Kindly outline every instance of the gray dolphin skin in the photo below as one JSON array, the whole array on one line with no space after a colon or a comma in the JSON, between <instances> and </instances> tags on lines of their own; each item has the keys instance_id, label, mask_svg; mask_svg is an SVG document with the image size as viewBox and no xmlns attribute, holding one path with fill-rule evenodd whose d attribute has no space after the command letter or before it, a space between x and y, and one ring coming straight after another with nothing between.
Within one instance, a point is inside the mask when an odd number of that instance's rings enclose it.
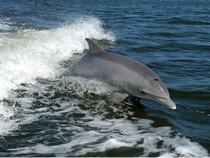
<instances>
[{"instance_id":1,"label":"gray dolphin skin","mask_svg":"<svg viewBox=\"0 0 210 158\"><path fill-rule=\"evenodd\" d=\"M165 85L158 75L154 72L148 67L142 63L124 56L118 54L108 53L101 48L91 39L85 38L89 46L89 52L84 56L75 64L62 75L68 76L72 75L73 76L80 76L86 78L93 79L104 82L118 89L119 92L114 93L110 100L117 103L123 101L128 95L144 99L152 100L159 103L165 105L171 109L176 109L176 105L171 99L168 91Z\"/></svg>"}]
</instances>

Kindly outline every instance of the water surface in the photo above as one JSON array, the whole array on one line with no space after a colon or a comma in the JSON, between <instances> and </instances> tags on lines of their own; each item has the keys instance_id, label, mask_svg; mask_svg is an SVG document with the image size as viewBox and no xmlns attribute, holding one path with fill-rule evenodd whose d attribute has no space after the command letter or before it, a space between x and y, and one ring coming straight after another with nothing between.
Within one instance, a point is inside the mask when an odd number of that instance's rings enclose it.
<instances>
[{"instance_id":1,"label":"water surface","mask_svg":"<svg viewBox=\"0 0 210 158\"><path fill-rule=\"evenodd\" d=\"M209 156L210 150L210 84L209 80L210 76L210 16L210 1L133 1L129 2L113 1L98 2L93 0L89 1L10 1L2 0L0 4L0 81L1 85L0 94L0 156L168 156ZM113 92L113 88L106 84L81 78L69 77L58 79L58 76L86 53L87 45L85 38L93 38L107 51L124 55L144 63L156 72L166 84L169 89L171 96L177 105L177 110L173 111L154 102L144 101L137 105L129 106L124 103L116 105L107 102L108 96Z\"/></svg>"}]
</instances>

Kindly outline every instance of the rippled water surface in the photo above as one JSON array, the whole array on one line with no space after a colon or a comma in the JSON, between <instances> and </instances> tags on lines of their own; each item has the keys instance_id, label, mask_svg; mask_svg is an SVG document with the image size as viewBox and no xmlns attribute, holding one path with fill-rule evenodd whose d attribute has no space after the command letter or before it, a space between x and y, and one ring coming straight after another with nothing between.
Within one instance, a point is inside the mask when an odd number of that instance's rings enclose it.
<instances>
[{"instance_id":1,"label":"rippled water surface","mask_svg":"<svg viewBox=\"0 0 210 158\"><path fill-rule=\"evenodd\" d=\"M206 0L196 1L107 1L50 1L10 1L2 0L0 4L0 81L1 85L0 94L0 156L165 156L169 157L176 156L209 156L210 150L210 39L210 1ZM143 101L128 106L125 102L118 105L108 103L107 101L114 88L104 83L77 77L67 77L59 78L60 74L66 70L86 53L87 45L85 38L93 38L105 49L109 52L120 54L144 63L156 72L166 84L173 99L177 105L177 110L174 111L156 103L148 101Z\"/></svg>"}]
</instances>

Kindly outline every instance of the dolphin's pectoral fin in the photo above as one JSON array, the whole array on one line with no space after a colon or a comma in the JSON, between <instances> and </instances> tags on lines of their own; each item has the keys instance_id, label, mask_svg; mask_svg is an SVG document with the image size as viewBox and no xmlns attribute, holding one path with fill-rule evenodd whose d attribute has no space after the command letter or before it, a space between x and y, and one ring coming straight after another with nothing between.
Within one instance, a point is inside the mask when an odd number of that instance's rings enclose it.
<instances>
[{"instance_id":1,"label":"dolphin's pectoral fin","mask_svg":"<svg viewBox=\"0 0 210 158\"><path fill-rule=\"evenodd\" d=\"M117 104L118 104L125 100L128 96L128 94L119 92L114 92L109 99L109 101L114 103Z\"/></svg>"}]
</instances>

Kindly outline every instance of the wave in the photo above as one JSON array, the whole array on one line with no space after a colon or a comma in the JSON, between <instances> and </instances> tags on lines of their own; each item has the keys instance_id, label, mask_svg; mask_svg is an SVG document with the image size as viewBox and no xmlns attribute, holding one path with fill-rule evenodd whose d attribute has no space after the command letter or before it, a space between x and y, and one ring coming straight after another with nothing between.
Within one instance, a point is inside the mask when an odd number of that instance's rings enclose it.
<instances>
[{"instance_id":1,"label":"wave","mask_svg":"<svg viewBox=\"0 0 210 158\"><path fill-rule=\"evenodd\" d=\"M139 109L134 110L132 106L125 106L121 104L117 106L105 103L105 95L113 93L112 89L105 84L82 78L72 77L67 78L63 78L57 81L39 80L39 83L32 85L22 85L18 90L14 91L12 97L17 99L17 104L21 104L21 117L17 120L21 125L21 133L24 137L19 146L9 146L8 151L15 156L26 156L30 155L35 156L82 156L107 155L113 156L113 153L118 153L120 156L125 154L143 156L165 156L169 157L180 156L208 156L207 152L203 147L180 134L173 128L168 126L168 123L159 125L155 125L158 121L154 121L148 118L142 118L139 114L145 113ZM131 153L127 151L134 151Z\"/></svg>"},{"instance_id":2,"label":"wave","mask_svg":"<svg viewBox=\"0 0 210 158\"><path fill-rule=\"evenodd\" d=\"M169 18L168 21L169 24L175 24L190 25L210 25L210 23L205 21L196 20L192 20L181 18Z\"/></svg>"},{"instance_id":3,"label":"wave","mask_svg":"<svg viewBox=\"0 0 210 158\"><path fill-rule=\"evenodd\" d=\"M110 32L106 32L103 28L103 25L101 21L94 17L89 17L81 17L72 22L71 24L60 27L61 28L46 30L40 30L28 29L23 31L11 33L5 35L0 38L0 81L1 85L0 94L0 98L1 104L4 104L3 99L8 99L9 94L11 90L18 89L19 85L23 83L25 84L29 83L31 84L35 84L37 78L53 78L57 76L62 72L62 68L60 62L68 59L75 53L82 53L84 49L88 48L85 38L94 38L99 40L104 39L114 41L115 39L114 35ZM5 122L5 118L7 118L7 114L3 108L1 113L0 124ZM0 129L0 135L8 132L5 132L6 127ZM0 26L6 28L7 25L3 23ZM11 100L15 100L15 98L9 98Z\"/></svg>"},{"instance_id":4,"label":"wave","mask_svg":"<svg viewBox=\"0 0 210 158\"><path fill-rule=\"evenodd\" d=\"M106 119L104 120L101 118L90 116L87 112L83 119L88 119L85 122L85 127L88 127L88 130L82 126L80 121L76 121L77 125L75 127L75 124L65 128L69 131L74 131L71 135L74 139L67 141L63 144L56 144L48 145L41 143L36 144L25 147L21 147L17 149L10 149L16 156L27 156L29 152L35 155L44 156L48 155L49 156L96 156L100 155L113 156L115 153L119 156L132 155L144 157L154 157L158 156L163 157L183 157L204 156L208 156L208 152L197 143L192 142L188 139L176 133L169 127L152 127L152 123L155 123L151 120L145 119L139 119L135 121L131 121L123 119ZM60 138L67 139L66 136L69 134L60 131L59 134ZM76 109L72 109L74 111L75 113ZM128 152L132 150L132 153Z\"/></svg>"},{"instance_id":5,"label":"wave","mask_svg":"<svg viewBox=\"0 0 210 158\"><path fill-rule=\"evenodd\" d=\"M1 18L0 18L0 33L6 31L10 30L11 29L11 25L10 27L11 23L10 21L9 23L9 19Z\"/></svg>"}]
</instances>

